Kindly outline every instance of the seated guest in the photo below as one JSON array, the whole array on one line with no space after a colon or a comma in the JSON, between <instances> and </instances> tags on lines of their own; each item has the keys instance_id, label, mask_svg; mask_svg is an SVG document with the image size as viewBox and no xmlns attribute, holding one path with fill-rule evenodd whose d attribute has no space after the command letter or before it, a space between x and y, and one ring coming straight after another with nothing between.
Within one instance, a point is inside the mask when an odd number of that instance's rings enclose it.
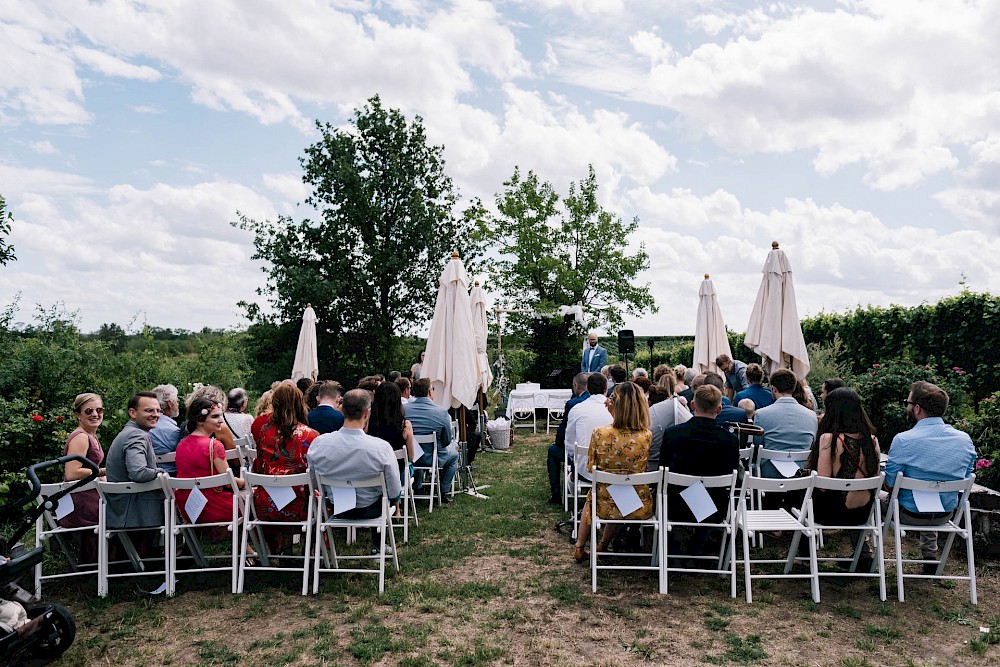
<instances>
[{"instance_id":1,"label":"seated guest","mask_svg":"<svg viewBox=\"0 0 1000 667\"><path fill-rule=\"evenodd\" d=\"M566 418L567 423L565 441L565 446L570 448L574 455L570 457L579 473L580 477L589 480L590 476L587 457L575 454L577 444L589 444L595 428L613 423L613 417L607 408L606 383L604 376L598 373L590 373L587 378L587 390L589 397L576 405Z\"/></svg>"},{"instance_id":2,"label":"seated guest","mask_svg":"<svg viewBox=\"0 0 1000 667\"><path fill-rule=\"evenodd\" d=\"M254 414L254 420L251 425L251 433L256 443L259 442L259 435L266 424L272 411L272 391L270 389L262 393L255 405Z\"/></svg>"},{"instance_id":3,"label":"seated guest","mask_svg":"<svg viewBox=\"0 0 1000 667\"><path fill-rule=\"evenodd\" d=\"M704 384L697 389L692 403L694 414L690 420L672 427L663 434L661 452L661 464L672 472L696 476L714 476L730 474L739 464L739 442L737 437L720 426L716 420L721 408L722 391L711 384ZM689 508L680 496L681 487L670 487L669 492L669 518L675 521L690 522L695 520ZM709 493L718 509L717 513L707 518L706 521L717 521L728 506L728 488L713 488ZM708 530L695 530L689 551L694 555L702 555L710 534Z\"/></svg>"},{"instance_id":4,"label":"seated guest","mask_svg":"<svg viewBox=\"0 0 1000 667\"><path fill-rule=\"evenodd\" d=\"M836 389L847 386L844 380L840 378L829 378L824 381L821 387L821 396L820 394L821 401L825 409L826 398L829 393ZM823 413L818 413L818 419L822 421Z\"/></svg>"},{"instance_id":5,"label":"seated guest","mask_svg":"<svg viewBox=\"0 0 1000 667\"><path fill-rule=\"evenodd\" d=\"M771 390L776 400L772 405L756 410L754 422L765 430L763 436L755 436L755 442L759 442L764 448L782 451L797 451L810 449L815 438L817 423L815 413L798 403L792 395L798 382L793 372L787 369L777 369L770 377ZM760 468L762 477L777 478L782 477L770 461L765 461Z\"/></svg>"},{"instance_id":6,"label":"seated guest","mask_svg":"<svg viewBox=\"0 0 1000 667\"><path fill-rule=\"evenodd\" d=\"M155 387L152 391L158 398L161 412L160 417L155 426L149 433L154 452L158 457L175 451L181 438L181 430L175 421L179 414L179 405L177 389L174 385L166 384ZM157 465L170 475L176 474L176 464L164 462Z\"/></svg>"},{"instance_id":7,"label":"seated guest","mask_svg":"<svg viewBox=\"0 0 1000 667\"><path fill-rule=\"evenodd\" d=\"M320 434L306 425L306 415L302 394L291 382L279 384L272 392L272 411L257 440L257 456L253 463L253 472L268 475L301 474L307 470L306 453L310 443ZM279 510L263 486L255 489L254 502L258 517L267 521L303 521L306 517L307 487L298 485L294 490L297 498ZM264 526L263 531L271 553L280 554L291 552L293 531L279 526Z\"/></svg>"},{"instance_id":8,"label":"seated guest","mask_svg":"<svg viewBox=\"0 0 1000 667\"><path fill-rule=\"evenodd\" d=\"M743 391L750 385L746 374L747 364L738 360L733 360L728 354L721 354L716 358L715 363L720 373L724 374L725 382L725 389L724 394L731 402L737 392Z\"/></svg>"},{"instance_id":9,"label":"seated guest","mask_svg":"<svg viewBox=\"0 0 1000 667\"><path fill-rule=\"evenodd\" d=\"M404 474L408 474L409 462L414 460L416 452L412 424L405 418L398 385L394 382L383 382L375 391L374 403L371 404L370 417L367 428L367 434L387 442L393 450L406 450L405 460L397 460L401 480L405 479Z\"/></svg>"},{"instance_id":10,"label":"seated guest","mask_svg":"<svg viewBox=\"0 0 1000 667\"><path fill-rule=\"evenodd\" d=\"M250 428L254 419L251 415L247 414L246 411L249 399L247 392L242 388L238 387L230 390L227 396L227 406L224 415L224 421L235 438L240 438L244 437L250 433Z\"/></svg>"},{"instance_id":11,"label":"seated guest","mask_svg":"<svg viewBox=\"0 0 1000 667\"><path fill-rule=\"evenodd\" d=\"M312 383L303 395L307 412L314 410L318 404L318 391L324 381L317 381Z\"/></svg>"},{"instance_id":12,"label":"seated guest","mask_svg":"<svg viewBox=\"0 0 1000 667\"><path fill-rule=\"evenodd\" d=\"M588 471L598 470L619 474L641 473L646 471L651 437L649 412L641 391L634 383L626 381L618 384L607 402L614 421L609 425L595 427L591 436L587 460ZM597 502L597 517L604 519L619 519L623 518L606 485L598 483L596 498L593 489L589 492L580 521L573 559L581 563L586 556L584 549L590 536L591 502ZM642 503L641 508L624 517L628 519L646 519L652 515L654 507L652 492L647 486L638 486L636 490ZM617 529L617 524L610 524L604 529L597 550L606 551ZM580 409L585 402L575 408Z\"/></svg>"},{"instance_id":13,"label":"seated guest","mask_svg":"<svg viewBox=\"0 0 1000 667\"><path fill-rule=\"evenodd\" d=\"M796 385L793 392L793 398L801 405L811 410L815 413L819 411L812 391L808 384L805 380L799 380Z\"/></svg>"},{"instance_id":14,"label":"seated guest","mask_svg":"<svg viewBox=\"0 0 1000 667\"><path fill-rule=\"evenodd\" d=\"M576 405L586 400L590 395L587 390L587 379L590 374L581 372L574 377L572 385L572 397L565 403L562 420L558 426L554 444L548 448L547 463L547 469L550 488L549 504L562 504L561 494L562 488L562 471L565 454L565 441L567 426L571 409Z\"/></svg>"},{"instance_id":15,"label":"seated guest","mask_svg":"<svg viewBox=\"0 0 1000 667\"><path fill-rule=\"evenodd\" d=\"M693 399L693 393L688 385L686 375L688 370L687 367L681 364L678 364L672 368L675 381L675 392L679 395L685 398L688 403Z\"/></svg>"},{"instance_id":16,"label":"seated guest","mask_svg":"<svg viewBox=\"0 0 1000 667\"><path fill-rule=\"evenodd\" d=\"M643 392L644 396L648 396L649 391L652 385L652 384L649 378L645 376L640 376L633 379L633 381Z\"/></svg>"},{"instance_id":17,"label":"seated guest","mask_svg":"<svg viewBox=\"0 0 1000 667\"><path fill-rule=\"evenodd\" d=\"M912 429L897 434L892 441L885 470L885 487L890 490L894 485L896 476L900 471L908 478L927 481L951 481L963 479L972 473L976 459L976 450L968 434L944 423L942 418L949 404L949 396L942 388L925 381L919 381L912 384L905 404L908 418L914 425ZM915 502L911 491L903 489L898 498L903 521L910 524L939 525L945 523L957 505L958 493L940 493L943 512L921 513ZM923 560L930 561L923 565L924 574L936 574L938 557L937 533L923 530L918 538Z\"/></svg>"},{"instance_id":18,"label":"seated guest","mask_svg":"<svg viewBox=\"0 0 1000 667\"><path fill-rule=\"evenodd\" d=\"M347 481L358 481L380 474L383 478L390 503L396 503L401 493L401 486L397 464L392 448L386 441L365 433L371 414L371 395L368 390L354 389L344 394L342 406L345 420L343 426L338 431L321 435L312 442L307 454L308 464L317 474ZM382 510L382 497L378 488L356 488L356 505L353 509L338 512L336 507L332 508L336 518L349 519L370 519L380 517ZM389 395L383 392L383 407L387 410L400 409L401 405L394 391ZM378 554L380 545L375 528L370 531L372 543L372 554ZM399 390L394 383L383 383L382 388Z\"/></svg>"},{"instance_id":19,"label":"seated guest","mask_svg":"<svg viewBox=\"0 0 1000 667\"><path fill-rule=\"evenodd\" d=\"M660 379L660 385L651 389L649 410L650 414L652 438L650 448L648 462L648 471L655 471L660 465L660 454L664 433L675 425L688 421L691 417L690 411L679 396L674 395L674 386L675 376L672 371L662 375ZM661 400L656 398L661 395L667 397Z\"/></svg>"},{"instance_id":20,"label":"seated guest","mask_svg":"<svg viewBox=\"0 0 1000 667\"><path fill-rule=\"evenodd\" d=\"M405 377L401 377L394 380L400 390L401 398L401 403L404 405L411 401L411 381Z\"/></svg>"},{"instance_id":21,"label":"seated guest","mask_svg":"<svg viewBox=\"0 0 1000 667\"><path fill-rule=\"evenodd\" d=\"M386 381L390 382L394 382L402 376L400 371L393 370L389 372L388 376L386 377Z\"/></svg>"},{"instance_id":22,"label":"seated guest","mask_svg":"<svg viewBox=\"0 0 1000 667\"><path fill-rule=\"evenodd\" d=\"M189 408L193 401L199 398L205 398L226 408L226 394L219 388L212 385L207 385L195 384L193 390L185 399L186 410ZM231 450L235 449L235 443L233 434L229 427L224 423L221 429L217 431L215 436L223 445L226 450ZM181 427L181 436L187 436L187 422Z\"/></svg>"},{"instance_id":23,"label":"seated guest","mask_svg":"<svg viewBox=\"0 0 1000 667\"><path fill-rule=\"evenodd\" d=\"M312 384L314 384L314 380L309 377L303 377L295 381L295 385L304 396L307 391Z\"/></svg>"},{"instance_id":24,"label":"seated guest","mask_svg":"<svg viewBox=\"0 0 1000 667\"><path fill-rule=\"evenodd\" d=\"M99 467L106 456L97 437L97 431L103 422L104 414L103 402L99 395L92 393L82 393L75 398L72 409L78 424L77 428L68 436L64 447L63 456L72 455L81 455ZM58 521L59 525L66 528L79 528L98 524L100 499L96 489L84 490L72 494L74 510ZM84 563L97 563L97 536L91 531L80 531L80 561ZM68 461L64 467L64 482L72 482L86 478L91 474L90 470L77 461ZM107 472L101 467L99 473L102 477Z\"/></svg>"},{"instance_id":25,"label":"seated guest","mask_svg":"<svg viewBox=\"0 0 1000 667\"><path fill-rule=\"evenodd\" d=\"M745 410L728 404L724 394L721 399L722 405L721 409L716 418L717 423L721 426L727 423L749 423ZM700 387L707 384L723 391L723 379L718 373L710 372L697 376L691 383L692 388L695 392Z\"/></svg>"},{"instance_id":26,"label":"seated guest","mask_svg":"<svg viewBox=\"0 0 1000 667\"><path fill-rule=\"evenodd\" d=\"M762 384L764 373L762 367L758 364L752 363L747 365L746 370L746 377L749 383L747 388L737 393L733 399L733 403L737 404L744 399L750 399L753 403L754 410L773 404L774 399L769 389L763 387Z\"/></svg>"},{"instance_id":27,"label":"seated guest","mask_svg":"<svg viewBox=\"0 0 1000 667\"><path fill-rule=\"evenodd\" d=\"M756 410L755 405L752 399L748 398L744 398L738 402L737 406L745 411L747 416L748 420L752 422L755 415Z\"/></svg>"},{"instance_id":28,"label":"seated guest","mask_svg":"<svg viewBox=\"0 0 1000 667\"><path fill-rule=\"evenodd\" d=\"M628 376L626 369L618 363L609 367L608 373L611 379L608 384L607 396L610 396L616 385L625 382Z\"/></svg>"},{"instance_id":29,"label":"seated guest","mask_svg":"<svg viewBox=\"0 0 1000 667\"><path fill-rule=\"evenodd\" d=\"M442 499L445 504L453 501L448 494L458 469L458 454L448 449L451 439L451 420L447 410L433 403L433 391L429 378L421 378L413 384L414 397L406 406L406 415L412 425L414 435L437 434L437 447L438 465L441 470L441 481ZM433 461L433 452L424 447L424 453L414 465L422 467L430 467ZM422 478L418 475L414 484L416 494L422 493Z\"/></svg>"},{"instance_id":30,"label":"seated guest","mask_svg":"<svg viewBox=\"0 0 1000 667\"><path fill-rule=\"evenodd\" d=\"M842 479L866 478L878 475L880 455L878 443L873 436L873 427L863 407L860 396L849 387L833 390L828 397L826 413L820 424L806 467L817 472L820 476ZM816 490L812 497L814 517L820 523L831 525L851 525L864 523L869 516L876 492L861 491L841 492ZM858 531L854 542L864 534Z\"/></svg>"},{"instance_id":31,"label":"seated guest","mask_svg":"<svg viewBox=\"0 0 1000 667\"><path fill-rule=\"evenodd\" d=\"M339 411L342 401L343 387L337 382L328 380L320 383L316 391L317 406L307 414L307 421L309 426L320 434L338 431L344 423L344 415Z\"/></svg>"},{"instance_id":32,"label":"seated guest","mask_svg":"<svg viewBox=\"0 0 1000 667\"><path fill-rule=\"evenodd\" d=\"M633 370L632 375L632 379L633 381L640 377L648 378L650 376L645 368L638 367Z\"/></svg>"},{"instance_id":33,"label":"seated guest","mask_svg":"<svg viewBox=\"0 0 1000 667\"><path fill-rule=\"evenodd\" d=\"M214 437L224 424L222 406L204 397L199 397L193 401L187 412L187 430L189 434L177 446L177 478L195 478L223 474L229 469L223 445ZM229 488L218 487L204 490L207 502L195 523L206 523L231 521L233 494ZM191 492L187 489L176 489L175 494L176 506L184 517L188 519L185 506ZM244 479L235 478L237 487L241 489L245 487Z\"/></svg>"},{"instance_id":34,"label":"seated guest","mask_svg":"<svg viewBox=\"0 0 1000 667\"><path fill-rule=\"evenodd\" d=\"M164 472L157 467L149 433L155 427L160 415L159 399L151 392L140 392L130 398L127 405L129 420L111 444L105 463L107 480L111 482L150 482ZM114 529L156 527L164 526L164 495L160 490L133 494L114 494L108 496L106 509L107 526ZM140 556L151 554L154 544L155 531L147 531L133 539L136 549Z\"/></svg>"},{"instance_id":35,"label":"seated guest","mask_svg":"<svg viewBox=\"0 0 1000 667\"><path fill-rule=\"evenodd\" d=\"M367 376L360 379L357 388L364 389L369 391L374 392L377 387L380 383L379 379L375 376Z\"/></svg>"}]
</instances>

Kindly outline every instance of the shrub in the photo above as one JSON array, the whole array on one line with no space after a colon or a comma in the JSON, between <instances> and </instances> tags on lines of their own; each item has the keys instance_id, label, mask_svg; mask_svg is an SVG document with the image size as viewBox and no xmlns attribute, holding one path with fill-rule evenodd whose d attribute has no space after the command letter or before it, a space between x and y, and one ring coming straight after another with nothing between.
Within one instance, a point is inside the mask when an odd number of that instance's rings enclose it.
<instances>
[{"instance_id":1,"label":"shrub","mask_svg":"<svg viewBox=\"0 0 1000 667\"><path fill-rule=\"evenodd\" d=\"M975 473L977 477L977 483L1000 491L1000 390L978 402L976 413L968 413L956 422L956 426L970 434L978 454Z\"/></svg>"}]
</instances>

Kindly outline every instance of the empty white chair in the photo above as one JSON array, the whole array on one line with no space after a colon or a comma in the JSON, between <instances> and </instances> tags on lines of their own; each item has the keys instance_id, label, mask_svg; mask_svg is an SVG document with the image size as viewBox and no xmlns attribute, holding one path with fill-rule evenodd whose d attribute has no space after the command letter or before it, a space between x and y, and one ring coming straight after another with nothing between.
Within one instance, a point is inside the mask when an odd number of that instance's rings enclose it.
<instances>
[{"instance_id":1,"label":"empty white chair","mask_svg":"<svg viewBox=\"0 0 1000 667\"><path fill-rule=\"evenodd\" d=\"M523 392L513 391L509 393L508 402L508 413L512 419L512 428L531 428L533 433L537 432L535 417L535 405L533 392Z\"/></svg>"},{"instance_id":2,"label":"empty white chair","mask_svg":"<svg viewBox=\"0 0 1000 667\"><path fill-rule=\"evenodd\" d=\"M403 510L392 517L394 527L403 527L403 544L408 543L409 525L411 518L415 527L419 525L415 500L412 494L412 478L409 471L409 466L405 465L401 481L402 491L400 499L400 505ZM406 462L408 457L406 448L395 450L397 460Z\"/></svg>"},{"instance_id":3,"label":"empty white chair","mask_svg":"<svg viewBox=\"0 0 1000 667\"><path fill-rule=\"evenodd\" d=\"M279 559L302 563L302 595L308 595L308 581L310 570L310 558L314 528L314 501L315 492L311 471L288 475L265 475L247 471L242 474L246 484L246 492L243 496L243 509L244 531L242 536L237 587L238 594L243 592L245 574L248 569L256 571L279 571L288 572L289 568L276 567L270 560ZM269 489L275 489L274 493L289 493L299 486L307 487L307 515L303 521L267 521L259 518L254 501L254 489L261 487L274 497ZM248 568L247 557L252 556L248 548L248 542L251 532L268 526L293 527L298 526L305 537L302 556L270 554L265 539L260 539L257 552L260 564Z\"/></svg>"},{"instance_id":4,"label":"empty white chair","mask_svg":"<svg viewBox=\"0 0 1000 667\"><path fill-rule=\"evenodd\" d=\"M553 426L558 428L564 418L565 406L568 399L555 395L549 395L546 407L546 434L548 434Z\"/></svg>"},{"instance_id":5,"label":"empty white chair","mask_svg":"<svg viewBox=\"0 0 1000 667\"><path fill-rule=\"evenodd\" d=\"M662 545L660 550L663 560L660 592L665 595L668 591L669 572L702 573L716 573L728 571L731 585L731 596L736 598L736 535L735 524L738 472L717 476L694 476L671 472L665 468L663 482L659 488L664 526L661 535ZM670 544L676 545L676 540L671 540L671 535L678 528L688 528L698 531L716 530L722 533L719 550L716 554L688 554L674 553ZM706 561L705 566L700 568L681 567L670 563L672 558L676 560ZM718 506L709 489L726 489L726 494L722 506ZM715 513L703 514L709 507L704 506L706 495L710 503L717 508ZM684 509L689 511L695 521L670 518L687 515ZM671 493L671 488L682 487L687 500L678 493ZM704 490L703 496L697 488L699 484ZM722 513L713 521L708 521L718 513Z\"/></svg>"},{"instance_id":6,"label":"empty white chair","mask_svg":"<svg viewBox=\"0 0 1000 667\"><path fill-rule=\"evenodd\" d=\"M816 473L812 472L811 476L791 479L773 479L750 476L744 476L744 489L737 512L737 528L742 530L744 575L747 603L752 602L752 580L763 578L808 578L811 582L813 601L819 603L820 597L816 558L816 530L808 525L807 515ZM793 531L793 536L787 558L779 560L771 559L750 559L750 539L754 534L763 531ZM794 514L784 509L765 510L761 509L750 509L748 499L752 493L770 493L803 492L803 498L798 511ZM806 537L809 543L809 574L800 574L791 571L801 537ZM751 568L752 564L769 564L784 563L784 572L780 574L768 573L754 574Z\"/></svg>"},{"instance_id":7,"label":"empty white chair","mask_svg":"<svg viewBox=\"0 0 1000 667\"><path fill-rule=\"evenodd\" d=\"M969 581L971 603L978 605L969 495L975 482L975 474L957 481L926 481L907 478L899 471L894 484L885 520L885 530L891 525L895 536L895 561L899 602L904 600L904 578L955 580ZM903 490L920 493L958 493L957 503L953 511L938 524L931 525L908 523L905 516L900 513L899 493ZM933 532L948 535L938 561L907 559L903 557L902 539L908 531ZM944 569L956 535L964 540L967 557L967 575L944 575ZM937 566L933 574L910 574L904 572L905 565L914 563Z\"/></svg>"},{"instance_id":8,"label":"empty white chair","mask_svg":"<svg viewBox=\"0 0 1000 667\"><path fill-rule=\"evenodd\" d=\"M390 507L384 480L381 474L366 479L353 481L341 480L316 474L316 484L319 490L316 512L317 522L317 538L314 557L313 593L318 593L320 573L358 573L377 574L379 594L384 591L385 568L386 555L391 555L395 569L399 571L394 532L392 528ZM329 496L327 487L355 490L363 488L379 487L381 491L382 509L380 516L372 519L356 519L336 518L330 511L330 507L337 511L334 499ZM344 555L337 555L332 531L336 528L345 528L349 530L361 528L375 529L379 535L379 546L375 548L376 554ZM378 561L378 569L356 567L352 568L341 567L341 560ZM323 568L320 563L322 544L326 544L332 564ZM386 547L387 535L390 543L388 554Z\"/></svg>"}]
</instances>

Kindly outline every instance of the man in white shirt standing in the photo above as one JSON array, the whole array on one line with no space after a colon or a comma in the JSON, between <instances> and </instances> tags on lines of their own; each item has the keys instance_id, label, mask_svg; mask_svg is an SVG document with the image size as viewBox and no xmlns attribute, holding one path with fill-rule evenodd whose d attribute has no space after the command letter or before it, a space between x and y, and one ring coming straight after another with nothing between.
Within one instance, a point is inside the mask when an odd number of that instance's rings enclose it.
<instances>
[{"instance_id":1,"label":"man in white shirt standing","mask_svg":"<svg viewBox=\"0 0 1000 667\"><path fill-rule=\"evenodd\" d=\"M574 406L567 418L565 442L565 447L574 447L578 444L589 446L593 430L598 427L613 424L613 417L606 407L606 400L607 380L599 373L591 373L587 380L587 390L590 395L586 400ZM590 480L591 476L587 469L587 455L574 455L574 463L581 477Z\"/></svg>"}]
</instances>

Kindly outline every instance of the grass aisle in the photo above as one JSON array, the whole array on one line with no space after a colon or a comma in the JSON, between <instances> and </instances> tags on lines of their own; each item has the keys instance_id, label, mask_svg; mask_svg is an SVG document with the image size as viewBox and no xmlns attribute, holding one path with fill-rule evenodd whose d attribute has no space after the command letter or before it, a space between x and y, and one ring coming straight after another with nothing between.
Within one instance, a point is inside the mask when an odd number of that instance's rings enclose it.
<instances>
[{"instance_id":1,"label":"grass aisle","mask_svg":"<svg viewBox=\"0 0 1000 667\"><path fill-rule=\"evenodd\" d=\"M768 665L1000 665L1000 610L997 577L991 570L980 569L980 606L971 607L965 586L947 588L918 581L907 587L907 602L883 602L869 581L823 584L823 604L812 604L805 581L755 585L753 606L729 597L727 580L709 576L671 577L671 595L658 596L654 573L602 573L598 595L591 594L589 571L572 560L568 539L553 532L562 509L548 505L545 459L549 436L519 436L510 454L481 454L477 460L477 483L490 485L488 501L465 496L428 516L424 508L408 545L400 547L401 572L387 576L385 593L379 597L374 576L323 576L319 596L298 596L300 578L290 574L248 576L246 595L231 596L226 575L181 578L175 599L153 598L138 592L133 582L113 582L111 598L98 599L92 582L47 586L46 597L67 604L77 615L78 637L61 665L385 665L396 667L515 665L763 664ZM980 625L992 627L991 634L981 634Z\"/></svg>"}]
</instances>

